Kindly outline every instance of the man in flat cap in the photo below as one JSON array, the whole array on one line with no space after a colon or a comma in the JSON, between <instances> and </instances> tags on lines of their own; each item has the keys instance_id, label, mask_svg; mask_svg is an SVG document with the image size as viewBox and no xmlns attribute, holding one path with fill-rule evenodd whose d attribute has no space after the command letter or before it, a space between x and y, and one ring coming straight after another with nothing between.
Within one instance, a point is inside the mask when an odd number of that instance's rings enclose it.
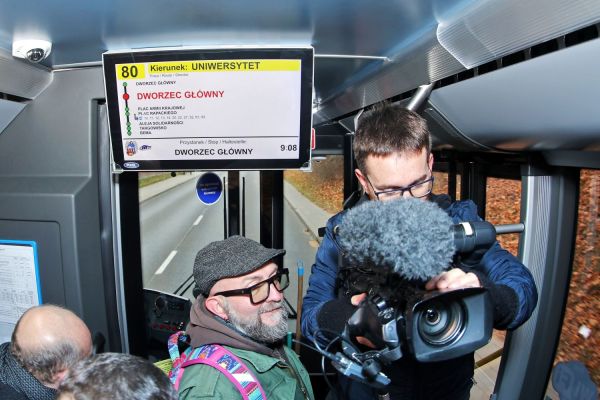
<instances>
[{"instance_id":1,"label":"man in flat cap","mask_svg":"<svg viewBox=\"0 0 600 400\"><path fill-rule=\"evenodd\" d=\"M201 294L196 299L190 313L190 322L186 332L193 350L203 352L199 359L211 359L216 348L225 350L216 363L203 362L184 367L182 378L177 382L180 399L240 399L246 397L253 399L314 399L308 375L295 353L282 344L288 330L287 313L284 303L283 290L289 286L288 270L278 268L276 260L285 254L285 250L269 249L254 241L240 236L233 236L225 240L211 243L197 253L193 271L195 282Z\"/></svg>"}]
</instances>

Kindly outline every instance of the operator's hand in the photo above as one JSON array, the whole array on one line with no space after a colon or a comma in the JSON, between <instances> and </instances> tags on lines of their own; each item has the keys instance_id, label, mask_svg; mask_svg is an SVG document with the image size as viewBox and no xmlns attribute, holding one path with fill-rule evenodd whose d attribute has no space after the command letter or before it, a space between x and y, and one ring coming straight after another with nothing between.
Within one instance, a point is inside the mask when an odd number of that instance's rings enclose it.
<instances>
[{"instance_id":1,"label":"operator's hand","mask_svg":"<svg viewBox=\"0 0 600 400\"><path fill-rule=\"evenodd\" d=\"M427 282L426 287L427 290L442 290L442 291L473 287L482 287L476 275L470 272L466 273L462 270L458 268L455 268L448 271L446 271L436 276Z\"/></svg>"},{"instance_id":2,"label":"operator's hand","mask_svg":"<svg viewBox=\"0 0 600 400\"><path fill-rule=\"evenodd\" d=\"M351 297L351 304L355 306L358 306L362 301L366 299L367 295L367 293L361 293Z\"/></svg>"},{"instance_id":3,"label":"operator's hand","mask_svg":"<svg viewBox=\"0 0 600 400\"><path fill-rule=\"evenodd\" d=\"M367 295L366 293L361 293L351 297L351 304L355 306L361 305L359 304L366 299ZM375 346L371 341L366 338L361 336L358 336L354 339L360 344L366 346L370 348L375 348Z\"/></svg>"}]
</instances>

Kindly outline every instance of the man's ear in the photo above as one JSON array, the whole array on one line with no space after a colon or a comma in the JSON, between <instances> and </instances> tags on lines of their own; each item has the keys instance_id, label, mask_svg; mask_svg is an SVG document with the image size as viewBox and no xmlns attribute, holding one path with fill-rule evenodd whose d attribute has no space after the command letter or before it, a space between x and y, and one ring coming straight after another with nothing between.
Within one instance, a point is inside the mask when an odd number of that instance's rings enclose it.
<instances>
[{"instance_id":1,"label":"man's ear","mask_svg":"<svg viewBox=\"0 0 600 400\"><path fill-rule=\"evenodd\" d=\"M228 316L223 307L222 302L222 298L215 296L209 296L205 301L205 308L210 312L224 320L229 320Z\"/></svg>"},{"instance_id":2,"label":"man's ear","mask_svg":"<svg viewBox=\"0 0 600 400\"><path fill-rule=\"evenodd\" d=\"M428 162L428 166L430 171L433 171L433 167L434 159L433 153L430 153L429 155Z\"/></svg>"},{"instance_id":3,"label":"man's ear","mask_svg":"<svg viewBox=\"0 0 600 400\"><path fill-rule=\"evenodd\" d=\"M363 192L368 193L369 193L369 188L368 183L366 178L360 169L356 168L355 171L354 171L357 178L363 189Z\"/></svg>"},{"instance_id":4,"label":"man's ear","mask_svg":"<svg viewBox=\"0 0 600 400\"><path fill-rule=\"evenodd\" d=\"M69 370L65 368L60 370L53 375L53 381L47 384L43 385L51 388L56 389L57 389L60 384L67 374Z\"/></svg>"}]
</instances>

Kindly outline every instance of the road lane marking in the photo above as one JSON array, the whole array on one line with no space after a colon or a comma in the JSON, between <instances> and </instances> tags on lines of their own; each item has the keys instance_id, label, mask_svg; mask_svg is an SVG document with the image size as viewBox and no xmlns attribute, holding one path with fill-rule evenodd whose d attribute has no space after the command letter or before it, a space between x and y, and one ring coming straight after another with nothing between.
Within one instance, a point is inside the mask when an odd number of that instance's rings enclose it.
<instances>
[{"instance_id":1,"label":"road lane marking","mask_svg":"<svg viewBox=\"0 0 600 400\"><path fill-rule=\"evenodd\" d=\"M162 274L177 253L177 250L173 250L164 261L161 265L156 271L154 275L158 275ZM188 235L190 233L191 227L190 227L184 236L181 240L176 247L177 248L178 248ZM195 221L192 226L197 226L201 221L203 218L203 214L201 214Z\"/></svg>"},{"instance_id":2,"label":"road lane marking","mask_svg":"<svg viewBox=\"0 0 600 400\"><path fill-rule=\"evenodd\" d=\"M174 249L168 256L157 270L155 273L155 275L157 275L162 274L168 265L172 260L177 253L176 249L175 251Z\"/></svg>"}]
</instances>

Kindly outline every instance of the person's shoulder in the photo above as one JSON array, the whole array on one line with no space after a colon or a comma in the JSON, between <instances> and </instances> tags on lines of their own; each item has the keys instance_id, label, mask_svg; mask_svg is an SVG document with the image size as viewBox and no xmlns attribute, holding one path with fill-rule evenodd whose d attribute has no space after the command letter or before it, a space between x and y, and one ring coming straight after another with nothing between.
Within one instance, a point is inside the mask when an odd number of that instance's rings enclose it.
<instances>
[{"instance_id":1,"label":"person's shoulder","mask_svg":"<svg viewBox=\"0 0 600 400\"><path fill-rule=\"evenodd\" d=\"M298 371L302 372L306 372L306 369L303 364L298 354L292 349L286 346L284 346L284 348L285 354L288 359L290 364L294 366Z\"/></svg>"},{"instance_id":2,"label":"person's shoulder","mask_svg":"<svg viewBox=\"0 0 600 400\"><path fill-rule=\"evenodd\" d=\"M292 361L296 362L301 363L300 359L297 353L290 348L286 346L283 347L286 357Z\"/></svg>"},{"instance_id":3,"label":"person's shoulder","mask_svg":"<svg viewBox=\"0 0 600 400\"><path fill-rule=\"evenodd\" d=\"M332 216L328 219L326 224L328 229L333 229L337 225L339 225L344 217L348 211L354 207L358 206L368 201L370 201L366 195L361 195L356 201L349 203L345 201L345 208Z\"/></svg>"},{"instance_id":4,"label":"person's shoulder","mask_svg":"<svg viewBox=\"0 0 600 400\"><path fill-rule=\"evenodd\" d=\"M275 356L271 355L262 354L255 351L236 348L228 346L223 346L228 350L242 362L250 371L258 373L263 373L273 368L273 366L277 364L279 360Z\"/></svg>"},{"instance_id":5,"label":"person's shoulder","mask_svg":"<svg viewBox=\"0 0 600 400\"><path fill-rule=\"evenodd\" d=\"M454 219L460 221L475 221L479 219L478 214L478 209L476 204L471 200L460 200L451 203L447 210L448 214Z\"/></svg>"},{"instance_id":6,"label":"person's shoulder","mask_svg":"<svg viewBox=\"0 0 600 400\"><path fill-rule=\"evenodd\" d=\"M348 210L343 210L339 212L330 217L327 221L327 227L330 228L340 223L347 211Z\"/></svg>"}]
</instances>

